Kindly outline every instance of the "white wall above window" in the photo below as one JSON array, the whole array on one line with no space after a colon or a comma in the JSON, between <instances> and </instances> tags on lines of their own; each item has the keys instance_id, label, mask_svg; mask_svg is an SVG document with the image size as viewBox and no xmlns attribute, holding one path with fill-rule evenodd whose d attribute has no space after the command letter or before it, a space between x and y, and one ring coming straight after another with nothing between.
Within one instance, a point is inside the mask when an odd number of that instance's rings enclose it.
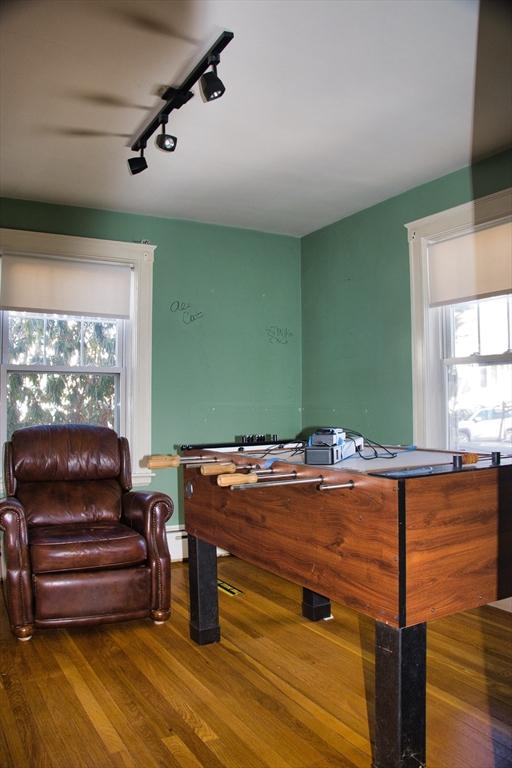
<instances>
[{"instance_id":1,"label":"white wall above window","mask_svg":"<svg viewBox=\"0 0 512 768\"><path fill-rule=\"evenodd\" d=\"M125 417L122 431L129 441L131 450L133 483L140 486L150 483L152 473L140 463L151 451L151 363L152 341L152 274L155 245L104 240L0 228L0 256L15 257L16 259L40 257L55 258L89 265L95 263L100 266L105 264L129 267L133 274L130 302L130 315L128 323L126 358L128 362Z\"/></svg>"},{"instance_id":2,"label":"white wall above window","mask_svg":"<svg viewBox=\"0 0 512 768\"><path fill-rule=\"evenodd\" d=\"M432 277L429 272L429 253L437 251L437 257L446 256L446 249L439 248L439 244L483 231L492 224L499 228L512 219L512 187L500 192L407 224L409 247L411 291L413 384L413 422L415 443L423 447L446 448L446 392L444 388L440 355L443 331L438 314L429 309L429 282ZM501 249L501 264L504 269L504 275L508 275L512 253L507 254L507 245ZM494 285L490 293L509 291L508 285L503 284L498 291ZM483 289L475 288L468 291L480 295ZM468 292L467 280L459 296ZM442 287L442 278L437 274L437 284ZM505 245L509 227L504 227ZM461 284L468 275L461 274ZM455 290L455 301L459 300ZM486 262L482 257L481 264Z\"/></svg>"}]
</instances>

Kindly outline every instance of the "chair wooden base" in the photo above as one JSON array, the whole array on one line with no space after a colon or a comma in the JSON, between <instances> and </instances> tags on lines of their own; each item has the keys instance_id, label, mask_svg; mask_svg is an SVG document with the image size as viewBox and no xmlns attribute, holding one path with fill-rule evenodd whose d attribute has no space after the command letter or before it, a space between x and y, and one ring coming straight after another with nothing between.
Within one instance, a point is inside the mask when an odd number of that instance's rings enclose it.
<instances>
[{"instance_id":1,"label":"chair wooden base","mask_svg":"<svg viewBox=\"0 0 512 768\"><path fill-rule=\"evenodd\" d=\"M27 641L31 639L33 634L33 627L32 623L27 625L20 626L13 628L13 633L19 641Z\"/></svg>"},{"instance_id":2,"label":"chair wooden base","mask_svg":"<svg viewBox=\"0 0 512 768\"><path fill-rule=\"evenodd\" d=\"M153 610L149 613L151 618L155 624L162 624L166 622L170 617L170 610Z\"/></svg>"}]
</instances>

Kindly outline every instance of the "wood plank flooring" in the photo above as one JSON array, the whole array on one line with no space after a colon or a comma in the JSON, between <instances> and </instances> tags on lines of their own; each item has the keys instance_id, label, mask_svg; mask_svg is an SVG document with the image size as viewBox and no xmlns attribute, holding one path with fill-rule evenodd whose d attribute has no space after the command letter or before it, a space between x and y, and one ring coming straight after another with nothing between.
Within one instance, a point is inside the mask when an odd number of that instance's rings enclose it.
<instances>
[{"instance_id":1,"label":"wood plank flooring","mask_svg":"<svg viewBox=\"0 0 512 768\"><path fill-rule=\"evenodd\" d=\"M187 566L173 565L173 617L161 627L144 620L86 629L38 631L29 643L19 643L10 634L3 604L0 608L0 768L245 768L369 768L371 760L374 622L333 603L334 620L312 623L300 618L301 589L229 556L219 561L219 577L244 591L235 597L220 593L222 643L200 648L188 640ZM512 768L512 614L488 607L433 622L428 627L427 756L429 768Z\"/></svg>"}]
</instances>

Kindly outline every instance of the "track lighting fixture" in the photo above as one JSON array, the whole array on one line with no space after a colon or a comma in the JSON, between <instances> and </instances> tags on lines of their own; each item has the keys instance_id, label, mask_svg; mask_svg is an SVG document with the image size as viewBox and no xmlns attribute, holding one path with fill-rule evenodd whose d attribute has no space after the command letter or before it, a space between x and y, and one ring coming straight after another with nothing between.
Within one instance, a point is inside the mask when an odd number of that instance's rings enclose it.
<instances>
[{"instance_id":1,"label":"track lighting fixture","mask_svg":"<svg viewBox=\"0 0 512 768\"><path fill-rule=\"evenodd\" d=\"M147 168L147 163L144 157L144 149L146 145L140 146L140 157L135 157L129 158L128 162L131 174L135 175L141 172Z\"/></svg>"},{"instance_id":2,"label":"track lighting fixture","mask_svg":"<svg viewBox=\"0 0 512 768\"><path fill-rule=\"evenodd\" d=\"M167 152L172 152L176 149L177 143L177 137L172 135L165 132L165 126L167 123L168 119L167 115L161 115L161 121L162 131L160 135L156 139L156 143L159 148Z\"/></svg>"},{"instance_id":3,"label":"track lighting fixture","mask_svg":"<svg viewBox=\"0 0 512 768\"><path fill-rule=\"evenodd\" d=\"M156 139L156 143L159 148L167 152L173 152L177 145L177 138L165 132L165 126L168 121L169 114L175 109L179 109L193 97L191 89L199 80L202 94L205 101L212 101L222 96L225 91L225 86L217 75L217 66L220 62L220 54L234 37L232 32L224 31L190 73L179 87L168 87L161 97L166 102L140 133L131 145L131 149L135 152L140 152L140 157L129 158L129 169L134 176L147 168L147 163L144 157L144 151L148 140L157 129L161 126L161 132ZM212 71L206 72L211 67Z\"/></svg>"},{"instance_id":4,"label":"track lighting fixture","mask_svg":"<svg viewBox=\"0 0 512 768\"><path fill-rule=\"evenodd\" d=\"M164 151L171 152L175 150L177 145L177 137L165 133L164 131L157 137L156 142L157 146Z\"/></svg>"},{"instance_id":5,"label":"track lighting fixture","mask_svg":"<svg viewBox=\"0 0 512 768\"><path fill-rule=\"evenodd\" d=\"M220 57L218 55L209 57L209 63L212 67L212 72L207 72L201 77L200 84L204 101L212 101L222 96L225 91L225 86L217 75L217 66L220 61Z\"/></svg>"}]
</instances>

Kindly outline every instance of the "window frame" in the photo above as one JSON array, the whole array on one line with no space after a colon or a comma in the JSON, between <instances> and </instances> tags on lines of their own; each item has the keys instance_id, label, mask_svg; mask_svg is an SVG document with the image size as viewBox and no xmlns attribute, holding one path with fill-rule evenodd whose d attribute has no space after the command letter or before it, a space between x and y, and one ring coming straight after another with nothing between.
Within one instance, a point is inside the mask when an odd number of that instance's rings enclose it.
<instances>
[{"instance_id":1,"label":"window frame","mask_svg":"<svg viewBox=\"0 0 512 768\"><path fill-rule=\"evenodd\" d=\"M133 275L130 318L126 322L124 340L124 359L126 367L126 383L124 421L120 418L121 430L130 443L132 462L132 480L134 486L144 486L150 483L154 473L144 466L144 458L151 453L151 374L152 352L152 277L155 246L148 243L127 242L0 228L0 255L35 256L45 257L54 256L100 263L105 262L123 264L130 267ZM1 439L5 440L6 423L4 418L1 425ZM0 484L3 484L3 466L0 470ZM2 387L6 387L6 382L2 380Z\"/></svg>"},{"instance_id":2,"label":"window frame","mask_svg":"<svg viewBox=\"0 0 512 768\"><path fill-rule=\"evenodd\" d=\"M413 399L413 442L422 447L442 449L447 448L446 416L447 412L446 381L442 356L445 345L441 312L429 313L428 298L428 248L431 244L476 230L481 227L494 225L509 220L512 215L512 187L496 193L406 224L408 235L411 296L411 331Z\"/></svg>"}]
</instances>

